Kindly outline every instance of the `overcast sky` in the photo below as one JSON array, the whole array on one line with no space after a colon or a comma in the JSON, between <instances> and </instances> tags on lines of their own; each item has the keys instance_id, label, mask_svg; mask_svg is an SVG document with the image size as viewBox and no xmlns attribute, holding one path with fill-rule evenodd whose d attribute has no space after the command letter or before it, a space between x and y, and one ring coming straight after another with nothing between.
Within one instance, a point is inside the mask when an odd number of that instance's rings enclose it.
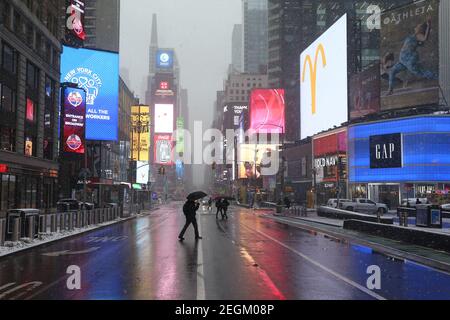
<instances>
[{"instance_id":1,"label":"overcast sky","mask_svg":"<svg viewBox=\"0 0 450 320\"><path fill-rule=\"evenodd\" d=\"M222 89L223 79L225 78L228 66L231 62L231 37L234 24L241 23L241 0L165 0L161 1L151 0L121 0L121 68L129 69L130 77L130 86L141 98L145 97L146 78L149 67L148 55L151 33L152 14L156 13L158 17L158 34L160 47L175 48L180 63L182 86L188 89L190 102L191 119L205 120L209 125L212 120L212 110L217 90Z\"/></svg>"},{"instance_id":2,"label":"overcast sky","mask_svg":"<svg viewBox=\"0 0 450 320\"><path fill-rule=\"evenodd\" d=\"M221 90L231 59L231 41L233 26L242 22L241 0L121 0L121 45L120 49L121 63L121 68L125 68L129 71L130 79L128 84L133 91L141 97L141 103L145 102L146 79L149 68L149 49L151 34L152 17L153 13L157 13L159 43L159 47L175 48L180 65L182 86L188 90L191 124L196 120L203 120L205 128L209 128L212 122L213 108L216 97L216 91ZM194 172L195 182L200 187L203 180L202 168L197 167Z\"/></svg>"}]
</instances>

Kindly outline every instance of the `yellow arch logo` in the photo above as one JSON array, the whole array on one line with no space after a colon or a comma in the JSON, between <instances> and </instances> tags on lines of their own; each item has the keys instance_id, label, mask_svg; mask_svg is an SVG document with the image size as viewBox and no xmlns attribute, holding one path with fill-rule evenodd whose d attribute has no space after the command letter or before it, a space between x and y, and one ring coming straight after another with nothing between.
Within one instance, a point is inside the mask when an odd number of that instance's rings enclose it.
<instances>
[{"instance_id":1,"label":"yellow arch logo","mask_svg":"<svg viewBox=\"0 0 450 320\"><path fill-rule=\"evenodd\" d=\"M321 55L323 67L325 68L327 64L327 61L324 46L320 43L316 50L315 55L314 66L312 63L311 56L307 55L303 64L302 83L305 83L306 70L309 65L310 80L311 82L312 110L312 115L316 114L316 107L317 99L316 95L317 85L317 66L319 57L319 53Z\"/></svg>"}]
</instances>

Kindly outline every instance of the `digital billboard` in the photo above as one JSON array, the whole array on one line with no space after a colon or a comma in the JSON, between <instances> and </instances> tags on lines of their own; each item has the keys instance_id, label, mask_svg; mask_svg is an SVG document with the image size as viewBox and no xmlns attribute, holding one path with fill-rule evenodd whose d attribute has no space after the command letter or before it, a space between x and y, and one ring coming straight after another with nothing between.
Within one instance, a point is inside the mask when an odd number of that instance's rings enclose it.
<instances>
[{"instance_id":1,"label":"digital billboard","mask_svg":"<svg viewBox=\"0 0 450 320\"><path fill-rule=\"evenodd\" d=\"M270 153L274 152L278 152L279 145L257 144L259 145L251 144L239 144L238 160L239 174L239 179L254 179L256 174L257 179L262 176L261 169L261 165L263 161L270 158ZM255 160L256 162L256 171L255 168Z\"/></svg>"},{"instance_id":2,"label":"digital billboard","mask_svg":"<svg viewBox=\"0 0 450 320\"><path fill-rule=\"evenodd\" d=\"M155 130L154 128L155 133L174 133L174 104L156 104L155 107Z\"/></svg>"},{"instance_id":3,"label":"digital billboard","mask_svg":"<svg viewBox=\"0 0 450 320\"><path fill-rule=\"evenodd\" d=\"M264 133L281 134L285 132L285 89L254 89L251 94L250 101L250 130L256 133Z\"/></svg>"},{"instance_id":4,"label":"digital billboard","mask_svg":"<svg viewBox=\"0 0 450 320\"><path fill-rule=\"evenodd\" d=\"M62 139L64 153L85 154L85 129L86 101L86 94L84 90L77 88L63 87L63 141Z\"/></svg>"},{"instance_id":5,"label":"digital billboard","mask_svg":"<svg viewBox=\"0 0 450 320\"><path fill-rule=\"evenodd\" d=\"M227 104L224 108L224 129L231 129L236 130L240 128L240 119L242 115L245 118L247 118L249 113L249 108L247 103L229 103L231 104Z\"/></svg>"},{"instance_id":6,"label":"digital billboard","mask_svg":"<svg viewBox=\"0 0 450 320\"><path fill-rule=\"evenodd\" d=\"M181 118L181 117L177 119L177 125L176 144L176 152L179 154L184 153L185 142L184 139L184 129L185 125L184 118Z\"/></svg>"},{"instance_id":7,"label":"digital billboard","mask_svg":"<svg viewBox=\"0 0 450 320\"><path fill-rule=\"evenodd\" d=\"M347 57L347 15L344 15L320 37L309 46L306 50L301 53L300 59L301 125L301 138L303 139L342 124L348 121L348 83L347 66L348 62Z\"/></svg>"},{"instance_id":8,"label":"digital billboard","mask_svg":"<svg viewBox=\"0 0 450 320\"><path fill-rule=\"evenodd\" d=\"M163 135L165 134L156 134L155 137L154 150L154 154L155 158L154 160L155 164L164 165L173 165L173 147L172 136L169 134Z\"/></svg>"},{"instance_id":9,"label":"digital billboard","mask_svg":"<svg viewBox=\"0 0 450 320\"><path fill-rule=\"evenodd\" d=\"M131 111L131 125L132 133L131 131L132 149L132 161L149 161L150 149L150 107L148 106L132 106Z\"/></svg>"},{"instance_id":10,"label":"digital billboard","mask_svg":"<svg viewBox=\"0 0 450 320\"><path fill-rule=\"evenodd\" d=\"M66 0L66 17L65 36L65 40L67 44L78 47L82 47L86 38L86 34L84 26L85 8L85 1L79 0Z\"/></svg>"},{"instance_id":11,"label":"digital billboard","mask_svg":"<svg viewBox=\"0 0 450 320\"><path fill-rule=\"evenodd\" d=\"M159 69L169 69L173 68L174 52L173 50L164 50L160 49L162 50L158 50L157 55L156 67Z\"/></svg>"},{"instance_id":12,"label":"digital billboard","mask_svg":"<svg viewBox=\"0 0 450 320\"><path fill-rule=\"evenodd\" d=\"M147 162L141 161L137 161L136 164L136 183L141 184L148 184L149 180L149 163Z\"/></svg>"},{"instance_id":13,"label":"digital billboard","mask_svg":"<svg viewBox=\"0 0 450 320\"><path fill-rule=\"evenodd\" d=\"M386 110L410 107L421 105L434 104L439 103L439 0L425 0L423 1L416 1L406 6L383 13L382 17L380 54L381 58L381 110Z\"/></svg>"},{"instance_id":14,"label":"digital billboard","mask_svg":"<svg viewBox=\"0 0 450 320\"><path fill-rule=\"evenodd\" d=\"M391 183L414 182L429 182L450 181L450 116L419 116L417 117L355 125L349 128L349 182L354 183Z\"/></svg>"},{"instance_id":15,"label":"digital billboard","mask_svg":"<svg viewBox=\"0 0 450 320\"><path fill-rule=\"evenodd\" d=\"M371 67L353 76L350 80L349 96L350 96L349 106L351 119L357 119L372 114L380 112L380 64L376 64Z\"/></svg>"},{"instance_id":16,"label":"digital billboard","mask_svg":"<svg viewBox=\"0 0 450 320\"><path fill-rule=\"evenodd\" d=\"M77 49L65 46L64 45L61 63L61 82L66 82L73 83L86 90L86 140L111 141L118 141L118 115L119 103L118 99L119 89L119 55L115 53L86 49Z\"/></svg>"}]
</instances>

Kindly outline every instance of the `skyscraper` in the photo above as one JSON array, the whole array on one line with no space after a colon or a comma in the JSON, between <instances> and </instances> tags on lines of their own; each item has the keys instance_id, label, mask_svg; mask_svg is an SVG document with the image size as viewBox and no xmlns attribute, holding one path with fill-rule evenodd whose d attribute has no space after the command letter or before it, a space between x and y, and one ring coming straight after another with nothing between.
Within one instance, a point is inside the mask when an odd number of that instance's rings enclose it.
<instances>
[{"instance_id":1,"label":"skyscraper","mask_svg":"<svg viewBox=\"0 0 450 320\"><path fill-rule=\"evenodd\" d=\"M233 29L232 40L232 72L242 72L242 67L243 53L242 48L243 40L242 42L243 36L242 24L236 24Z\"/></svg>"},{"instance_id":2,"label":"skyscraper","mask_svg":"<svg viewBox=\"0 0 450 320\"><path fill-rule=\"evenodd\" d=\"M243 44L244 56L243 60L245 73L267 73L268 51L268 15L267 0L243 0Z\"/></svg>"}]
</instances>

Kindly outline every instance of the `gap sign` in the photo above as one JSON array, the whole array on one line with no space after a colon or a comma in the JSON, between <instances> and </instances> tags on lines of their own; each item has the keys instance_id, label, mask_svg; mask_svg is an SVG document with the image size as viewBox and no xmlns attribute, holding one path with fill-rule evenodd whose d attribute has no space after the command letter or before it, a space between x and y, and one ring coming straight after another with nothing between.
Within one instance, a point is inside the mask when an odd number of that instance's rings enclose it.
<instances>
[{"instance_id":1,"label":"gap sign","mask_svg":"<svg viewBox=\"0 0 450 320\"><path fill-rule=\"evenodd\" d=\"M389 135L370 136L370 165L371 169L398 168L403 168L403 153L402 138L402 134L387 134Z\"/></svg>"}]
</instances>

